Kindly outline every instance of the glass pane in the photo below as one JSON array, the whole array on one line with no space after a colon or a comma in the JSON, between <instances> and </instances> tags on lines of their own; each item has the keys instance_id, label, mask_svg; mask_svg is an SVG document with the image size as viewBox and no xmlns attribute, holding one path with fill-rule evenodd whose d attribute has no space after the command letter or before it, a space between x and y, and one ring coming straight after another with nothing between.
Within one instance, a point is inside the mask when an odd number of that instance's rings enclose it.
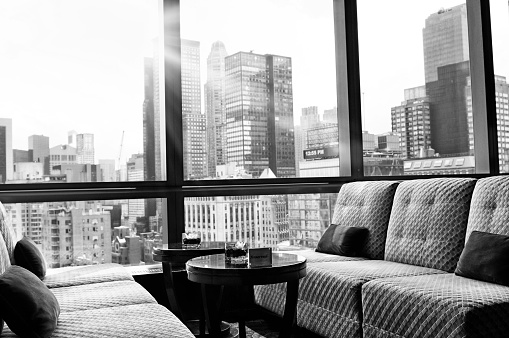
<instances>
[{"instance_id":1,"label":"glass pane","mask_svg":"<svg viewBox=\"0 0 509 338\"><path fill-rule=\"evenodd\" d=\"M360 62L365 175L430 175L475 173L474 144L466 3L459 1L403 1L377 2L363 0L358 2Z\"/></svg>"},{"instance_id":2,"label":"glass pane","mask_svg":"<svg viewBox=\"0 0 509 338\"><path fill-rule=\"evenodd\" d=\"M0 122L0 183L61 182L79 182L165 180L164 142L161 130L164 109L161 85L161 43L159 35L161 0L132 0L122 1L82 0L56 1L21 0L17 1L3 1L0 6L0 109L3 113Z\"/></svg>"},{"instance_id":3,"label":"glass pane","mask_svg":"<svg viewBox=\"0 0 509 338\"><path fill-rule=\"evenodd\" d=\"M183 131L184 176L185 180L263 178L279 178L339 175L338 126L336 107L335 52L332 1L276 0L220 1L198 0L182 0L181 4ZM245 21L247 11L250 17L259 20Z\"/></svg>"},{"instance_id":4,"label":"glass pane","mask_svg":"<svg viewBox=\"0 0 509 338\"><path fill-rule=\"evenodd\" d=\"M492 35L493 43L493 51L495 79L497 126L500 173L509 173L509 85L507 79L509 75L509 49L506 42L509 41L509 10L507 2L499 1L490 1Z\"/></svg>"},{"instance_id":5,"label":"glass pane","mask_svg":"<svg viewBox=\"0 0 509 338\"><path fill-rule=\"evenodd\" d=\"M32 238L44 255L49 268L55 268L69 266L109 263L119 263L125 265L153 264L152 249L153 245L162 242L163 234L166 228L163 224L163 199L132 199L128 200L100 201L79 201L5 204L8 220L13 226L18 237L27 236Z\"/></svg>"},{"instance_id":6,"label":"glass pane","mask_svg":"<svg viewBox=\"0 0 509 338\"><path fill-rule=\"evenodd\" d=\"M240 241L248 242L250 247L269 247L276 249L314 248L326 228L331 222L337 195L336 193L318 194L260 195L242 196L196 197L185 199L185 231L200 232L202 241L207 242Z\"/></svg>"}]
</instances>

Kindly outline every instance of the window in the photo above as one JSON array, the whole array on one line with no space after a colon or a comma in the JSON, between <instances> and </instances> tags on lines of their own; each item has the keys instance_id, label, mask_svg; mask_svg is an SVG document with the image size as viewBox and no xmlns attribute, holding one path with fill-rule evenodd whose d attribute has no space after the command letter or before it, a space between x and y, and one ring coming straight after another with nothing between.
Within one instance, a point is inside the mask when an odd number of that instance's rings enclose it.
<instances>
[{"instance_id":1,"label":"window","mask_svg":"<svg viewBox=\"0 0 509 338\"><path fill-rule=\"evenodd\" d=\"M425 165L418 171L404 165L416 159L431 158L447 159L448 157L469 156L474 164L474 150L477 139L474 135L469 46L467 4L461 1L393 1L389 3L358 1L360 82L362 97L362 114L363 136L367 139L377 139L376 149L392 160L390 173L383 173L383 169L364 171L371 175L421 175L448 174L447 170L439 165L432 167ZM401 117L398 112L404 112L403 118L406 128L396 123ZM392 143L381 141L383 137L392 138ZM364 140L364 153L368 150ZM371 165L365 158L364 165Z\"/></svg>"},{"instance_id":2,"label":"window","mask_svg":"<svg viewBox=\"0 0 509 338\"><path fill-rule=\"evenodd\" d=\"M335 73L330 70L335 68L332 1L313 2L300 0L252 0L236 3L229 1L181 0L181 9L183 170L185 180L261 179L339 176L337 103ZM255 20L246 25L245 8L249 8L250 16L264 18L262 22L273 22L285 29L280 33L273 35L272 26ZM243 27L239 31L231 27Z\"/></svg>"}]
</instances>

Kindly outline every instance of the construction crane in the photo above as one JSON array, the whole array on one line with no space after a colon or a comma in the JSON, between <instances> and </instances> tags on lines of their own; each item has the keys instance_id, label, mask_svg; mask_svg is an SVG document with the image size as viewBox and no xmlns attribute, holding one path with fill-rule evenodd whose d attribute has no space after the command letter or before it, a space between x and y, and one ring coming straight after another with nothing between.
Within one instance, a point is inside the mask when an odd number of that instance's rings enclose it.
<instances>
[{"instance_id":1,"label":"construction crane","mask_svg":"<svg viewBox=\"0 0 509 338\"><path fill-rule=\"evenodd\" d=\"M125 131L122 131L122 135L120 145L119 155L118 157L119 169L121 169L121 156L123 144L124 136Z\"/></svg>"}]
</instances>

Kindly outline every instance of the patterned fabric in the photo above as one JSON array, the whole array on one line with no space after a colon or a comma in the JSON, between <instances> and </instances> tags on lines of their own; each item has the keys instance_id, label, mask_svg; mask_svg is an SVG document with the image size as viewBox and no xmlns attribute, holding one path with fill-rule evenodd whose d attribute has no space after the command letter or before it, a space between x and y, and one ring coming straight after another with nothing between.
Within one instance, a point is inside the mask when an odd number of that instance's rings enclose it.
<instances>
[{"instance_id":1,"label":"patterned fabric","mask_svg":"<svg viewBox=\"0 0 509 338\"><path fill-rule=\"evenodd\" d=\"M300 280L297 314L297 325L325 337L361 337L362 310L361 305L361 286L365 283L376 278L444 273L443 271L416 266L379 260L367 260L363 261L330 262L307 264L307 277ZM255 286L255 302L272 312L282 315L284 311L286 284L274 284L270 285Z\"/></svg>"},{"instance_id":2,"label":"patterned fabric","mask_svg":"<svg viewBox=\"0 0 509 338\"><path fill-rule=\"evenodd\" d=\"M118 306L148 303L156 303L155 299L151 296L149 292L139 284L133 281L117 281L113 282L96 283L84 285L68 287L52 288L51 290L59 302L61 312L68 312Z\"/></svg>"},{"instance_id":3,"label":"patterned fabric","mask_svg":"<svg viewBox=\"0 0 509 338\"><path fill-rule=\"evenodd\" d=\"M364 318L363 329L364 337L434 338L484 337L488 338L507 337L509 330L509 287L478 281L449 274L396 278L375 280L365 284L362 289L362 299Z\"/></svg>"},{"instance_id":4,"label":"patterned fabric","mask_svg":"<svg viewBox=\"0 0 509 338\"><path fill-rule=\"evenodd\" d=\"M495 176L481 179L480 179L476 185L472 198L471 207L468 223L465 241L465 243L469 236L473 230L498 234L509 235L509 176Z\"/></svg>"},{"instance_id":5,"label":"patterned fabric","mask_svg":"<svg viewBox=\"0 0 509 338\"><path fill-rule=\"evenodd\" d=\"M392 181L374 181L370 182L355 182L346 184L341 187L336 203L332 223L348 226L364 227L368 228L370 233L363 256L374 259L382 259L384 256L384 252L387 228L391 211L393 198L398 182Z\"/></svg>"},{"instance_id":6,"label":"patterned fabric","mask_svg":"<svg viewBox=\"0 0 509 338\"><path fill-rule=\"evenodd\" d=\"M117 307L112 307L90 310L71 312L65 312L60 314L57 327L52 336L52 338L128 338L136 337L187 338L194 338L194 336L183 323L178 320L171 312L161 305L155 304L140 304ZM5 326L1 337L17 337Z\"/></svg>"},{"instance_id":7,"label":"patterned fabric","mask_svg":"<svg viewBox=\"0 0 509 338\"><path fill-rule=\"evenodd\" d=\"M10 258L11 264L15 264L14 257L14 249L18 239L15 233L13 228L8 221L7 217L7 213L5 208L0 201L0 232L3 238Z\"/></svg>"},{"instance_id":8,"label":"patterned fabric","mask_svg":"<svg viewBox=\"0 0 509 338\"><path fill-rule=\"evenodd\" d=\"M385 255L385 260L416 265L453 272L463 248L472 194L476 180L467 178L439 178L431 179L405 181L399 185L394 198L394 203L388 227Z\"/></svg>"},{"instance_id":9,"label":"patterned fabric","mask_svg":"<svg viewBox=\"0 0 509 338\"><path fill-rule=\"evenodd\" d=\"M0 236L0 275L4 273L11 265L11 263L7 249L4 240L2 236Z\"/></svg>"},{"instance_id":10,"label":"patterned fabric","mask_svg":"<svg viewBox=\"0 0 509 338\"><path fill-rule=\"evenodd\" d=\"M366 258L360 257L351 257L343 256L332 254L317 252L311 249L305 250L299 250L283 251L284 253L288 253L300 255L307 259L307 263L324 262L334 262L351 261L355 261L366 260Z\"/></svg>"},{"instance_id":11,"label":"patterned fabric","mask_svg":"<svg viewBox=\"0 0 509 338\"><path fill-rule=\"evenodd\" d=\"M119 264L109 263L108 264L92 265L84 266L68 267L48 270L47 274L43 281L49 288L62 287L87 284L94 283L115 281L128 280L134 280L128 270Z\"/></svg>"}]
</instances>

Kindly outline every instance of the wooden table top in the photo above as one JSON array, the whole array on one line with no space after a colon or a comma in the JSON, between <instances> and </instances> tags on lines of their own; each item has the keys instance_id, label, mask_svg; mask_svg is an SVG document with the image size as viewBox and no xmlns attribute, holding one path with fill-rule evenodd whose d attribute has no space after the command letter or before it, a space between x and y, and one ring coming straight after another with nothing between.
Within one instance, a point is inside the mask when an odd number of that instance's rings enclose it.
<instances>
[{"instance_id":1,"label":"wooden table top","mask_svg":"<svg viewBox=\"0 0 509 338\"><path fill-rule=\"evenodd\" d=\"M258 285L285 282L302 278L306 275L306 258L300 255L278 252L272 252L272 266L262 267L250 267L225 263L225 259L224 254L217 254L193 258L186 263L186 269L188 273L188 279L194 282L205 284L222 285Z\"/></svg>"}]
</instances>

